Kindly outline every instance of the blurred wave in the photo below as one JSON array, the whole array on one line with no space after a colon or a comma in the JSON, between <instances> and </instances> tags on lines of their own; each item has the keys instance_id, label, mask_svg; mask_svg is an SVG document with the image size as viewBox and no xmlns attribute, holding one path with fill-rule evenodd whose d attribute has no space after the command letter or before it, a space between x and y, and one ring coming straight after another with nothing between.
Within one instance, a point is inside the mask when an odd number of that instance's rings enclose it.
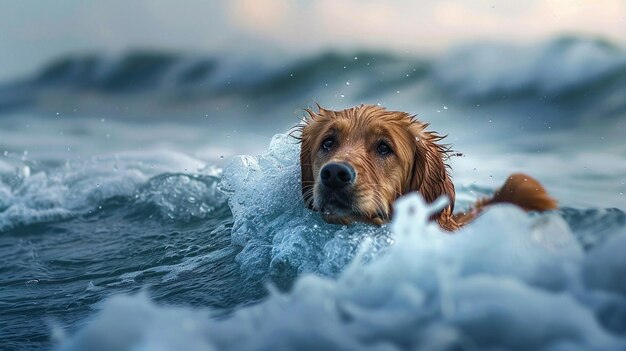
<instances>
[{"instance_id":1,"label":"blurred wave","mask_svg":"<svg viewBox=\"0 0 626 351\"><path fill-rule=\"evenodd\" d=\"M621 93L626 87L626 55L622 49L604 40L571 36L558 38L537 46L522 47L503 44L477 44L460 47L439 57L424 58L380 52L358 52L350 53L328 52L313 57L240 59L221 55L203 56L154 51L132 51L118 57L96 54L69 55L56 60L31 77L0 87L0 111L27 109L46 109L51 97L69 96L73 99L123 98L133 100L149 99L152 104L175 106L205 104L226 99L244 100L250 103L279 105L321 95L331 87L335 96L344 97L340 88L352 85L349 99L356 101L389 96L403 90L419 88L414 93L416 97L453 98L466 104L508 102L531 100L551 100L552 104L567 103L572 111L592 106L600 110L603 116L615 116L626 111L626 98Z\"/></svg>"}]
</instances>

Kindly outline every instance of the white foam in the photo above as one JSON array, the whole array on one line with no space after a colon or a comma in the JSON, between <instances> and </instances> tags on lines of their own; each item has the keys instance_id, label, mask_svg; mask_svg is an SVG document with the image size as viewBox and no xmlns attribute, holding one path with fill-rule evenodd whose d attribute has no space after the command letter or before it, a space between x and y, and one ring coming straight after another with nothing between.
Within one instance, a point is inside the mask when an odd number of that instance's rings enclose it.
<instances>
[{"instance_id":1,"label":"white foam","mask_svg":"<svg viewBox=\"0 0 626 351\"><path fill-rule=\"evenodd\" d=\"M207 167L201 162L183 154L167 151L125 153L96 157L84 162L69 163L57 169L36 171L31 174L14 171L14 175L0 179L0 232L19 226L62 219L96 210L103 201L117 196L133 197L147 181L159 173L174 172L201 173L214 176L220 173ZM171 211L172 204L181 193L179 185L166 183L159 189L146 189L146 194L138 194L147 201L153 201L167 217ZM197 201L188 201L192 194L185 193L185 199L190 206L175 209L174 215L178 215L183 219L195 216L201 217L212 210L220 200L219 194L213 189L211 201L201 198ZM207 182L194 187L190 185L185 191L202 191L199 196L210 196L211 184ZM182 206L184 202L177 202Z\"/></svg>"},{"instance_id":2,"label":"white foam","mask_svg":"<svg viewBox=\"0 0 626 351\"><path fill-rule=\"evenodd\" d=\"M618 236L585 254L562 218L556 214L531 216L512 206L493 207L474 222L454 234L446 233L427 219L435 207L426 205L416 193L396 202L393 225L379 228L359 224L345 227L323 224L317 213L304 209L299 196L297 145L282 134L273 140L269 153L258 158L240 157L225 170L222 187L229 195L235 221L232 241L244 247L237 259L248 278L264 279L271 276L278 285L290 279L297 279L287 294L271 288L269 297L257 305L241 308L225 319L209 318L209 311L155 306L146 296L116 297L104 304L103 310L95 320L61 345L62 350L102 349L131 350L254 350L333 349L395 350L402 349L613 350L626 348L626 332L621 323L626 320L626 297L622 280L616 282L626 271L623 259L624 235Z\"/></svg>"},{"instance_id":3,"label":"white foam","mask_svg":"<svg viewBox=\"0 0 626 351\"><path fill-rule=\"evenodd\" d=\"M272 139L268 153L259 157L239 156L229 163L225 169L221 187L229 196L229 204L233 213L234 223L231 242L244 247L237 259L246 278L258 280L271 275L277 284L281 285L290 283L296 275L307 272L315 272L326 275L332 276L339 272L351 258L360 242L370 237L374 238L375 243L371 246L372 254L390 244L388 227L378 228L362 224L346 227L324 223L319 214L305 208L300 193L299 145L296 139L280 133Z\"/></svg>"},{"instance_id":4,"label":"white foam","mask_svg":"<svg viewBox=\"0 0 626 351\"><path fill-rule=\"evenodd\" d=\"M158 207L163 218L186 221L205 218L222 205L226 200L224 195L217 190L217 177L181 174L174 174L167 173L158 176L150 180L141 190L138 196L139 201L143 203L152 203Z\"/></svg>"},{"instance_id":5,"label":"white foam","mask_svg":"<svg viewBox=\"0 0 626 351\"><path fill-rule=\"evenodd\" d=\"M408 349L447 349L455 347L471 350L489 349L534 350L619 349L626 346L624 339L609 332L597 321L594 292L584 290L580 283L580 270L583 254L568 229L557 216L530 218L518 209L506 206L489 211L474 224L455 234L443 233L437 226L426 223L429 209L418 196L410 196L399 201L393 227L397 241L386 253L365 264L356 260L335 280L313 275L301 275L290 293L283 294L273 291L264 303L241 309L227 319L210 319L203 311L155 306L144 296L114 298L104 305L104 310L94 322L63 344L63 351L93 348L125 350L148 349L157 345L163 350L187 349L191 350L326 349L360 349L383 350Z\"/></svg>"}]
</instances>

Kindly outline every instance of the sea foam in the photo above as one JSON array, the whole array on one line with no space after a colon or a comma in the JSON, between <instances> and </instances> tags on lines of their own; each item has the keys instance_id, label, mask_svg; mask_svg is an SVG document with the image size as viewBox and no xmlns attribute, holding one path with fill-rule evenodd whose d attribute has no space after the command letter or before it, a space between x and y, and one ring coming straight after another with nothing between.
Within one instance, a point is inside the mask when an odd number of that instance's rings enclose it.
<instances>
[{"instance_id":1,"label":"sea foam","mask_svg":"<svg viewBox=\"0 0 626 351\"><path fill-rule=\"evenodd\" d=\"M0 232L28 225L66 219L79 215L85 215L99 210L105 201L113 198L120 197L142 204L150 203L156 206L164 218L187 220L194 218L203 218L215 208L225 201L224 197L216 188L218 177L221 171L207 166L202 162L180 153L162 150L158 150L151 152L127 152L101 156L51 169L43 169L31 171L29 167L8 166L6 172L0 172Z\"/></svg>"},{"instance_id":2,"label":"sea foam","mask_svg":"<svg viewBox=\"0 0 626 351\"><path fill-rule=\"evenodd\" d=\"M343 227L323 223L317 214L304 208L299 197L297 145L285 135L275 137L268 153L260 157L239 157L225 169L221 187L228 195L234 218L232 244L243 247L237 258L243 273L250 279L268 279L269 297L252 306L238 308L226 318L214 319L207 309L157 306L145 294L115 297L106 302L94 321L60 343L60 350L181 350L400 350L411 349L456 350L617 350L626 348L626 293L624 288L626 232L617 233L608 240L585 252L559 213L529 215L513 206L493 207L471 224L450 235L426 219L441 204L427 205L417 193L397 200L393 224L380 228L360 224ZM275 285L289 290L273 289Z\"/></svg>"},{"instance_id":3,"label":"sea foam","mask_svg":"<svg viewBox=\"0 0 626 351\"><path fill-rule=\"evenodd\" d=\"M233 214L234 224L232 232L232 243L244 247L237 259L245 278L257 280L272 277L274 283L280 286L288 286L298 274L313 272L328 276L334 276L350 261L360 243L368 238L373 241L370 252L371 256L388 246L392 241L388 227L375 227L363 224L348 226L326 224L317 213L305 208L300 191L299 145L296 139L284 134L278 134L272 140L268 152L260 157L240 156L232 160L224 170L224 175L220 185L222 190L229 195L229 204Z\"/></svg>"}]
</instances>

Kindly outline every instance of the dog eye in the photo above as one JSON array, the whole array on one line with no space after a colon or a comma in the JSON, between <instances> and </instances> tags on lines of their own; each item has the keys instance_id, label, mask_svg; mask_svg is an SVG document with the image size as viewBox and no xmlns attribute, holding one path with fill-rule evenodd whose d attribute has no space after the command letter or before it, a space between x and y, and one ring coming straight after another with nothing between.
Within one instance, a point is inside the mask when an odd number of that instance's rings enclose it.
<instances>
[{"instance_id":1,"label":"dog eye","mask_svg":"<svg viewBox=\"0 0 626 351\"><path fill-rule=\"evenodd\" d=\"M334 144L334 140L332 137L328 137L322 142L322 146L324 150L329 151L332 147Z\"/></svg>"},{"instance_id":2,"label":"dog eye","mask_svg":"<svg viewBox=\"0 0 626 351\"><path fill-rule=\"evenodd\" d=\"M392 151L391 147L385 142L380 142L377 147L377 150L380 155L386 155L391 153Z\"/></svg>"}]
</instances>

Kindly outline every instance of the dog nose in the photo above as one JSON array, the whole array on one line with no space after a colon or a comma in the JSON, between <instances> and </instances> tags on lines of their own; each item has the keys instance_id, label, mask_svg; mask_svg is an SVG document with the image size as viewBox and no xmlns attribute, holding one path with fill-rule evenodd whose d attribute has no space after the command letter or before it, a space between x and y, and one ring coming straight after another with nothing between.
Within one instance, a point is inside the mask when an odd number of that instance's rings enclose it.
<instances>
[{"instance_id":1,"label":"dog nose","mask_svg":"<svg viewBox=\"0 0 626 351\"><path fill-rule=\"evenodd\" d=\"M349 165L345 163L329 163L322 167L320 174L321 179L323 185L329 188L339 189L345 187L350 184L354 181L356 175L354 169Z\"/></svg>"}]
</instances>

